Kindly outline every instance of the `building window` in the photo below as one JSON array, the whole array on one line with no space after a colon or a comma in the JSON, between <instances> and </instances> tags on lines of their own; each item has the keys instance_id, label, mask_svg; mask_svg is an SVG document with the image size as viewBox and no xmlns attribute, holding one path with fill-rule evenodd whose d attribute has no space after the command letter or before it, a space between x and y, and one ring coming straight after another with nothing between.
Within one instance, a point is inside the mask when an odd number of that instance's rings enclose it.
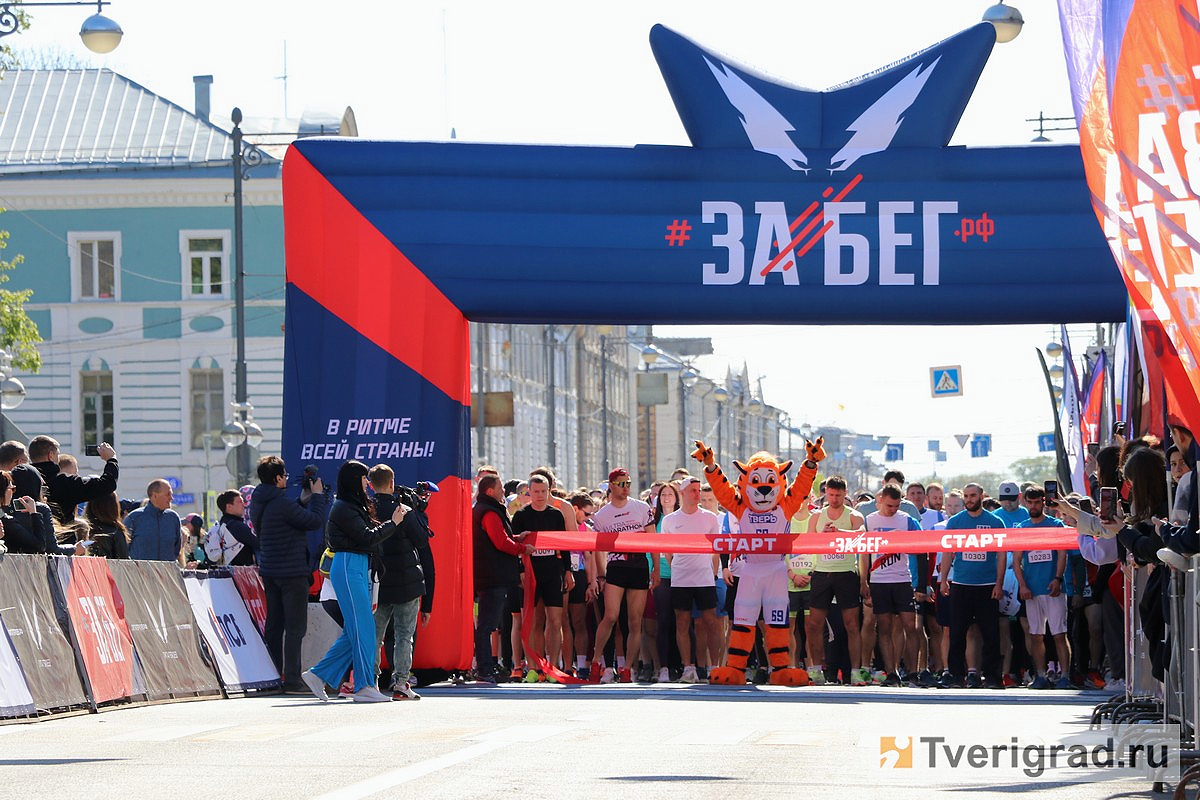
<instances>
[{"instance_id":1,"label":"building window","mask_svg":"<svg viewBox=\"0 0 1200 800\"><path fill-rule=\"evenodd\" d=\"M224 395L223 372L219 369L194 369L190 371L191 389L190 399L191 415L191 450L203 449L205 433L211 435L210 446L219 446L220 440L219 436L224 423Z\"/></svg>"},{"instance_id":2,"label":"building window","mask_svg":"<svg viewBox=\"0 0 1200 800\"><path fill-rule=\"evenodd\" d=\"M80 373L82 420L82 441L84 445L106 442L116 446L114 434L114 409L111 371L86 371Z\"/></svg>"},{"instance_id":3,"label":"building window","mask_svg":"<svg viewBox=\"0 0 1200 800\"><path fill-rule=\"evenodd\" d=\"M67 235L72 267L72 274L78 300L116 300L119 294L119 284L121 247L120 234L115 232L78 232Z\"/></svg>"},{"instance_id":4,"label":"building window","mask_svg":"<svg viewBox=\"0 0 1200 800\"><path fill-rule=\"evenodd\" d=\"M180 235L180 247L183 263L185 298L219 298L228 295L229 270L228 235L226 231L182 231Z\"/></svg>"}]
</instances>

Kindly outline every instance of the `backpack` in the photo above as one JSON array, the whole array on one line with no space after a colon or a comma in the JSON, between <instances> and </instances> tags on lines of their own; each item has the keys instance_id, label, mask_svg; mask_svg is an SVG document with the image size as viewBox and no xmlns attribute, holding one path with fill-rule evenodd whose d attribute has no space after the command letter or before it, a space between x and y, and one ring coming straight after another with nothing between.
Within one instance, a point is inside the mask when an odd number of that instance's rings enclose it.
<instances>
[{"instance_id":1,"label":"backpack","mask_svg":"<svg viewBox=\"0 0 1200 800\"><path fill-rule=\"evenodd\" d=\"M244 544L236 539L229 531L224 523L218 523L209 530L204 539L204 550L209 562L215 565L227 565L243 550Z\"/></svg>"}]
</instances>

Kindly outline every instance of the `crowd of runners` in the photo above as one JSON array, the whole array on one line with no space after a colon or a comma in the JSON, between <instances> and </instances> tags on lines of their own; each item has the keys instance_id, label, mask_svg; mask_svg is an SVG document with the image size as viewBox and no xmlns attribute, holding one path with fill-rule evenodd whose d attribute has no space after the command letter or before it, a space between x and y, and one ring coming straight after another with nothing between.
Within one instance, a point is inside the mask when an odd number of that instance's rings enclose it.
<instances>
[{"instance_id":1,"label":"crowd of runners","mask_svg":"<svg viewBox=\"0 0 1200 800\"><path fill-rule=\"evenodd\" d=\"M704 470L683 468L637 492L626 469L616 468L600 486L565 490L548 467L537 468L526 478L505 480L491 467L478 470L474 523L477 613L475 678L484 682L560 680L563 674L592 682L701 682L726 661L738 582L737 567L725 555L673 553L667 539L672 533L738 533L738 521L719 505ZM955 688L1124 689L1124 624L1119 564L1095 556L1094 535L1081 534L1076 548L1032 552L787 555L789 665L805 669L811 683ZM995 486L950 487L908 480L900 470L887 470L879 487L853 487L836 474L820 481L789 523L795 534L1026 527L1095 527L1101 485L1121 487L1118 468L1145 440L1113 444L1088 457L1090 491L1047 498L1044 484L1006 480ZM657 532L665 537L661 553L537 550L522 541L530 531ZM747 682L766 683L771 671L761 621L746 671ZM1189 487L1186 432L1183 448L1150 448L1170 461L1178 486ZM536 589L526 593L521 555L528 555ZM1128 480L1118 501L1130 512Z\"/></svg>"}]
</instances>

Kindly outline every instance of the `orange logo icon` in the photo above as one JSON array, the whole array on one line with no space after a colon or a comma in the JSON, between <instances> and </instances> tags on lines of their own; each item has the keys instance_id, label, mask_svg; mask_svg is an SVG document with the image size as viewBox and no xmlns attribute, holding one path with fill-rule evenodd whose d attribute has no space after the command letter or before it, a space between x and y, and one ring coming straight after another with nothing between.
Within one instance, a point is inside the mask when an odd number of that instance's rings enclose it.
<instances>
[{"instance_id":1,"label":"orange logo icon","mask_svg":"<svg viewBox=\"0 0 1200 800\"><path fill-rule=\"evenodd\" d=\"M912 737L880 737L880 768L912 768Z\"/></svg>"}]
</instances>

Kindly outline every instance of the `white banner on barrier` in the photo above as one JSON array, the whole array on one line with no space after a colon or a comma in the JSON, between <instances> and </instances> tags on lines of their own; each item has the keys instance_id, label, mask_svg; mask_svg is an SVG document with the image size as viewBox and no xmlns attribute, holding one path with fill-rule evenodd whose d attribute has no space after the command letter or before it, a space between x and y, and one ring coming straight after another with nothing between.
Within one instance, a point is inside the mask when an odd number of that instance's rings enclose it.
<instances>
[{"instance_id":1,"label":"white banner on barrier","mask_svg":"<svg viewBox=\"0 0 1200 800\"><path fill-rule=\"evenodd\" d=\"M32 696L4 625L0 621L0 718L28 715L34 714L36 710Z\"/></svg>"},{"instance_id":2,"label":"white banner on barrier","mask_svg":"<svg viewBox=\"0 0 1200 800\"><path fill-rule=\"evenodd\" d=\"M216 577L203 572L184 572L184 582L192 611L205 642L217 665L220 678L229 691L272 688L280 685L280 676L231 577Z\"/></svg>"}]
</instances>

